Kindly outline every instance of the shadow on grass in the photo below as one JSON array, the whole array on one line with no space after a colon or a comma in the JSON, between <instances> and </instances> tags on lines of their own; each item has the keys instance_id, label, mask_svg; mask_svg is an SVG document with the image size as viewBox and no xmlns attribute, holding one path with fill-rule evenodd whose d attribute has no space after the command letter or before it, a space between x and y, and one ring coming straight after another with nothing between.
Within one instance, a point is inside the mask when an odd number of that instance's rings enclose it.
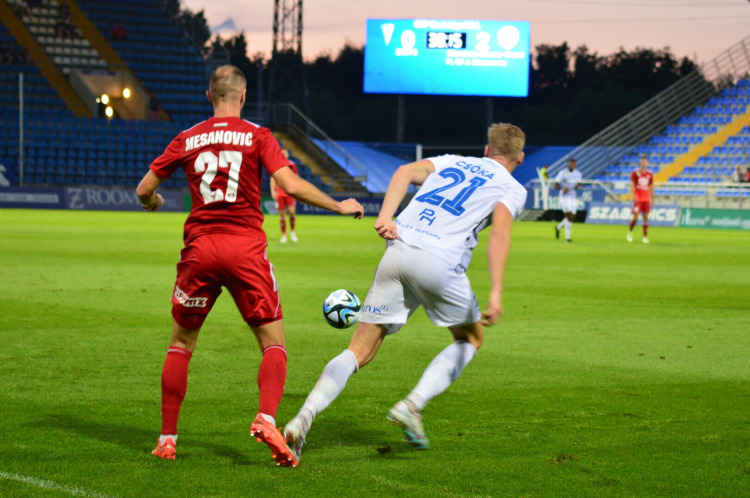
<instances>
[{"instance_id":1,"label":"shadow on grass","mask_svg":"<svg viewBox=\"0 0 750 498\"><path fill-rule=\"evenodd\" d=\"M416 450L403 440L402 430L385 421L381 423L368 421L354 421L349 417L326 416L324 413L314 424L307 436L307 443L303 449L303 456L315 455L318 451L324 453L334 447L360 448L366 458L394 460L408 459L408 455L413 454Z\"/></svg>"},{"instance_id":2,"label":"shadow on grass","mask_svg":"<svg viewBox=\"0 0 750 498\"><path fill-rule=\"evenodd\" d=\"M348 417L322 416L311 430L307 440L313 443L306 445L302 452L306 455L313 455L318 451L324 452L333 447L362 448L367 458L386 459L390 460L407 458L415 450L401 440L401 430L385 422L373 425L369 422L352 420ZM70 414L47 414L42 418L27 424L36 427L72 433L77 436L112 444L116 444L132 452L149 456L157 437L153 429L101 420L93 420ZM199 448L216 456L228 459L235 465L245 466L250 465L267 464L266 457L270 458L270 452L263 443L258 443L248 434L244 434L235 445L217 443L207 435L193 433L184 449L180 448L178 457L181 461L190 460L191 456L196 456Z\"/></svg>"},{"instance_id":3,"label":"shadow on grass","mask_svg":"<svg viewBox=\"0 0 750 498\"><path fill-rule=\"evenodd\" d=\"M149 454L156 442L158 436L152 428L146 429L142 427L102 421L94 421L67 414L52 414L28 425L39 427L71 432L79 436L108 443L113 443L137 453ZM199 435L193 434L189 446L183 451L178 450L180 460L188 460L194 452L194 448L203 448L212 454L232 460L237 465L249 465L257 462L247 456L247 451L242 452L247 446L241 443L236 446L220 444L204 439ZM245 441L257 444L248 434ZM269 451L263 446L263 451Z\"/></svg>"}]
</instances>

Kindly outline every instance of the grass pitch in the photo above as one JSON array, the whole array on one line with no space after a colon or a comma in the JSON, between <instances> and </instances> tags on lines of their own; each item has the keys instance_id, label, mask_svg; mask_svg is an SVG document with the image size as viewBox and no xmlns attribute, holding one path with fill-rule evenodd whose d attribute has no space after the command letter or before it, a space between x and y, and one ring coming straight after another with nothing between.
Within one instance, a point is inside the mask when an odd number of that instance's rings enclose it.
<instances>
[{"instance_id":1,"label":"grass pitch","mask_svg":"<svg viewBox=\"0 0 750 498\"><path fill-rule=\"evenodd\" d=\"M549 223L517 223L506 279L503 320L486 331L486 343L458 381L424 410L425 427L433 448L419 453L402 441L400 431L385 420L388 408L412 389L428 362L450 342L448 331L433 326L419 310L404 330L386 340L376 360L351 378L345 391L313 424L299 469L274 468L268 449L246 435L257 406L256 374L260 356L254 339L226 291L207 320L191 363L188 393L182 410L177 461L161 461L150 455L160 428L160 372L171 332L170 299L185 214L162 213L67 212L4 209L0 217L0 496L360 496L365 494L447 496L747 496L750 485L750 251L748 232L652 228L651 245L625 243L625 227L574 225L573 245L556 241ZM327 362L347 346L351 331L332 329L322 319L321 302L331 290L346 287L364 298L385 245L371 228L374 218L298 217L299 243L278 244L278 217L266 221L270 254L281 288L290 359L286 393L278 415L280 425L295 414ZM485 236L477 249L469 274L481 304L488 290Z\"/></svg>"}]
</instances>

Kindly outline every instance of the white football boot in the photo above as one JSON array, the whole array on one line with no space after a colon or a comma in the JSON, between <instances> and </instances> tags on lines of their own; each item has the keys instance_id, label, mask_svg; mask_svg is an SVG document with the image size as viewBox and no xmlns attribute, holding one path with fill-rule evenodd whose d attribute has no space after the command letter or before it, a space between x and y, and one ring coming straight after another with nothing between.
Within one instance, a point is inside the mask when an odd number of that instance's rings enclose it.
<instances>
[{"instance_id":1,"label":"white football boot","mask_svg":"<svg viewBox=\"0 0 750 498\"><path fill-rule=\"evenodd\" d=\"M417 449L427 449L430 445L428 440L425 435L421 416L409 402L402 400L395 404L389 411L387 418L394 424L402 428L408 442Z\"/></svg>"}]
</instances>

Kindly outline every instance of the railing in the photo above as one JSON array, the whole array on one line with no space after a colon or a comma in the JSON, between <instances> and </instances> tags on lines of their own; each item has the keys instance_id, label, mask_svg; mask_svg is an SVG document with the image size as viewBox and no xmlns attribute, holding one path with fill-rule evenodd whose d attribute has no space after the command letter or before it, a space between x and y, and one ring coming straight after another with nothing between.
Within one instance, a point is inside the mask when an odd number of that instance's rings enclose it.
<instances>
[{"instance_id":1,"label":"railing","mask_svg":"<svg viewBox=\"0 0 750 498\"><path fill-rule=\"evenodd\" d=\"M550 189L554 188L555 181L550 178L540 178L529 181L526 185L527 189L530 189L533 196L532 205L534 209L550 210L554 207L558 207L556 201L551 202ZM587 202L593 201L593 193L598 190L604 191L604 196L608 198L614 198L615 194L611 183L594 180L582 180L580 183L582 187L577 196Z\"/></svg>"},{"instance_id":2,"label":"railing","mask_svg":"<svg viewBox=\"0 0 750 498\"><path fill-rule=\"evenodd\" d=\"M745 209L750 208L750 185L746 183L723 183L701 184L682 182L671 182L660 184L655 184L655 196L658 203L666 203L677 204L683 207L720 208L725 209Z\"/></svg>"},{"instance_id":3,"label":"railing","mask_svg":"<svg viewBox=\"0 0 750 498\"><path fill-rule=\"evenodd\" d=\"M252 105L247 105L242 115L247 118L260 123L272 129L285 132L326 171L335 190L340 190L352 192L365 192L363 185L367 180L367 169L291 103L284 104ZM316 141L321 141L325 145L322 149ZM333 159L332 155L336 156L343 165Z\"/></svg>"},{"instance_id":4,"label":"railing","mask_svg":"<svg viewBox=\"0 0 750 498\"><path fill-rule=\"evenodd\" d=\"M564 167L568 158L573 156L577 159L579 171L585 176L593 176L634 150L636 146L647 143L652 137L660 133L668 126L675 123L678 119L717 94L720 88L733 84L750 73L750 37L747 37L699 69L694 71L586 141L567 155L561 158L549 167L549 174L553 176Z\"/></svg>"},{"instance_id":5,"label":"railing","mask_svg":"<svg viewBox=\"0 0 750 498\"><path fill-rule=\"evenodd\" d=\"M698 184L690 182L668 182L654 185L655 193L652 204L675 204L684 207L729 209L750 209L750 183L724 183ZM628 182L602 182L594 180L588 181L584 180L582 191L577 195L585 200L591 200L591 195L586 191L604 190L606 202L623 203L621 195L628 192ZM555 184L553 180L533 179L526 186L532 191L534 207L546 210L556 206L556 202L550 202L550 188Z\"/></svg>"}]
</instances>

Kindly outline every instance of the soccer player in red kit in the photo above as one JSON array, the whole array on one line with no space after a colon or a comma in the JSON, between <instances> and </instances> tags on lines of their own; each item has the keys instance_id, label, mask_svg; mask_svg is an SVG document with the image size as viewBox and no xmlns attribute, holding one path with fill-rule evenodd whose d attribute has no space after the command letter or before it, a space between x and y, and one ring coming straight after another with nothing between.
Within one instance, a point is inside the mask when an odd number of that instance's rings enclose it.
<instances>
[{"instance_id":1,"label":"soccer player in red kit","mask_svg":"<svg viewBox=\"0 0 750 498\"><path fill-rule=\"evenodd\" d=\"M633 239L632 232L640 214L642 214L643 220L643 243L649 244L648 235L648 217L650 210L651 199L653 196L653 175L648 169L648 157L643 155L640 159L640 167L632 172L630 182L630 190L634 201L632 210L633 216L630 222L626 240L631 243Z\"/></svg>"},{"instance_id":2,"label":"soccer player in red kit","mask_svg":"<svg viewBox=\"0 0 750 498\"><path fill-rule=\"evenodd\" d=\"M173 331L161 377L162 395L162 428L157 447L152 453L163 459L174 459L176 455L177 423L181 406L186 393L189 363L202 325L224 286L230 292L243 318L254 333L262 354L257 380L259 389L259 410L250 427L250 434L268 445L277 464L284 466L295 466L299 463L275 424L275 416L283 394L287 368L287 357L281 307L277 283L266 252L267 240L262 228L263 216L260 208L262 168L289 194L306 203L341 214L362 218L364 209L354 198L338 202L294 174L271 131L240 118L245 99L246 78L238 68L229 65L219 67L211 76L207 96L214 108L214 116L179 134L152 164L135 191L146 211L157 211L164 201L157 189L161 183L178 169L184 169L190 188L192 207L184 226L184 247L181 251L172 299Z\"/></svg>"},{"instance_id":3,"label":"soccer player in red kit","mask_svg":"<svg viewBox=\"0 0 750 498\"><path fill-rule=\"evenodd\" d=\"M290 230L290 239L294 242L298 241L295 231L296 215L296 201L292 196L288 195L281 189L273 178L270 179L270 188L272 197L279 212L281 235L280 243L287 243L286 228L286 211L288 210L289 214ZM294 173L298 174L297 166L291 162ZM285 157L289 157L288 151L284 148L282 151Z\"/></svg>"}]
</instances>

